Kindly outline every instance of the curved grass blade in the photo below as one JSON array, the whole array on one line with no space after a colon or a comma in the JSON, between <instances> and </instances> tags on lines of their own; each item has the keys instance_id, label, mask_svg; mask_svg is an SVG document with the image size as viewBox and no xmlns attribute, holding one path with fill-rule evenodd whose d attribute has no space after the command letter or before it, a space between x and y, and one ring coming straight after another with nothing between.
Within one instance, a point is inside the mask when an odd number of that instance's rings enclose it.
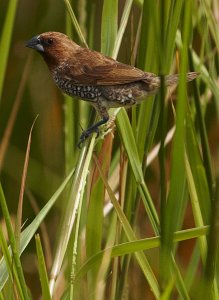
<instances>
[{"instance_id":1,"label":"curved grass blade","mask_svg":"<svg viewBox=\"0 0 219 300\"><path fill-rule=\"evenodd\" d=\"M155 208L152 200L145 184L142 169L142 165L140 161L138 153L136 144L132 130L127 114L124 109L121 109L117 117L117 126L119 130L123 144L127 153L129 160L138 188L143 200L148 215L151 223L156 234L160 233L159 232L159 219Z\"/></svg>"},{"instance_id":2,"label":"curved grass blade","mask_svg":"<svg viewBox=\"0 0 219 300\"><path fill-rule=\"evenodd\" d=\"M85 186L88 173L88 170L95 141L95 135L93 135L90 142L88 152L86 144L84 146L81 152L70 190L68 201L66 205L66 213L64 217L63 221L61 225L61 230L59 242L55 255L50 277L50 291L51 295L53 295L55 283L59 272L63 262L70 236L75 220L76 215L80 201L84 191L84 186Z\"/></svg>"},{"instance_id":3,"label":"curved grass blade","mask_svg":"<svg viewBox=\"0 0 219 300\"><path fill-rule=\"evenodd\" d=\"M73 174L73 170L63 182L54 194L47 203L41 210L39 213L31 223L30 225L25 228L21 234L20 247L20 255L21 255L33 237L40 225L42 221L46 216L57 200L60 195L63 191L71 178ZM0 291L1 291L8 277L8 274L4 259L2 258L0 261L0 275L1 273L0 282Z\"/></svg>"},{"instance_id":4,"label":"curved grass blade","mask_svg":"<svg viewBox=\"0 0 219 300\"><path fill-rule=\"evenodd\" d=\"M18 276L19 282L21 286L22 296L25 299L29 299L29 297L23 271L20 259L20 257L17 245L13 227L11 221L10 215L8 210L6 201L1 184L0 185L0 203L2 211L4 217L7 230L10 243L12 251L13 259L15 268Z\"/></svg>"},{"instance_id":5,"label":"curved grass blade","mask_svg":"<svg viewBox=\"0 0 219 300\"><path fill-rule=\"evenodd\" d=\"M103 173L100 165L98 161L94 155L94 159L100 173L100 175L103 181L110 198L118 216L126 235L129 241L137 240L136 239L136 237L124 213L108 183ZM159 290L157 281L155 276L146 257L143 252L136 252L135 256L146 278L150 285L151 289L153 293L157 300L159 297Z\"/></svg>"},{"instance_id":6,"label":"curved grass blade","mask_svg":"<svg viewBox=\"0 0 219 300\"><path fill-rule=\"evenodd\" d=\"M156 237L149 238L128 242L111 247L103 250L98 253L89 259L78 271L75 278L76 283L81 277L86 275L89 270L93 268L96 264L100 262L102 258L105 251L111 251L111 257L123 256L127 254L132 254L138 251L144 251L156 248L160 246L160 236ZM202 227L197 227L190 229L183 230L178 232L174 233L174 243L178 243L178 242L191 239L200 237L208 234L209 226L204 226Z\"/></svg>"},{"instance_id":7,"label":"curved grass blade","mask_svg":"<svg viewBox=\"0 0 219 300\"><path fill-rule=\"evenodd\" d=\"M67 10L69 14L73 24L78 34L78 35L84 46L88 48L88 46L81 30L75 15L70 3L68 0L64 0L66 7Z\"/></svg>"}]
</instances>

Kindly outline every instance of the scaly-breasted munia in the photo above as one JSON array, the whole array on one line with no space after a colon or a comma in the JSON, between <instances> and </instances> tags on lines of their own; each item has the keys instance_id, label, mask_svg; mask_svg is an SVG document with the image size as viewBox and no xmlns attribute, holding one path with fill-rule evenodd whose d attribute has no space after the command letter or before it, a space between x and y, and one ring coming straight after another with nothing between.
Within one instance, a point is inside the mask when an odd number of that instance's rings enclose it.
<instances>
[{"instance_id":1,"label":"scaly-breasted munia","mask_svg":"<svg viewBox=\"0 0 219 300\"><path fill-rule=\"evenodd\" d=\"M109 117L107 110L112 107L129 107L144 100L148 96L156 93L160 86L160 77L152 73L145 72L137 68L119 62L98 52L86 48L82 48L64 34L57 32L46 32L34 37L27 42L26 46L37 50L43 57L48 67L57 86L65 93L71 96L80 98L91 103L99 113L102 119L82 133L79 144L85 140L91 133L98 131L98 127L108 121ZM164 78L166 86L177 84L179 75L169 75ZM194 72L187 73L187 80L190 81L197 77L198 73Z\"/></svg>"}]
</instances>

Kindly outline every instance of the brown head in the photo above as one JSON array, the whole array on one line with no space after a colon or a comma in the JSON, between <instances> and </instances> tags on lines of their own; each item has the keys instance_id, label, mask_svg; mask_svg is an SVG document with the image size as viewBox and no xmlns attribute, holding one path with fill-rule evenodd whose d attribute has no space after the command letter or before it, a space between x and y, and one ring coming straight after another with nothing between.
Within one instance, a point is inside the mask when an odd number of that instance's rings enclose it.
<instances>
[{"instance_id":1,"label":"brown head","mask_svg":"<svg viewBox=\"0 0 219 300\"><path fill-rule=\"evenodd\" d=\"M65 34L57 32L46 32L35 36L26 42L26 46L35 50L41 54L46 62L50 70L52 71L52 69L57 67L63 63L69 55L72 56L80 49L80 46L79 46L66 36Z\"/></svg>"}]
</instances>

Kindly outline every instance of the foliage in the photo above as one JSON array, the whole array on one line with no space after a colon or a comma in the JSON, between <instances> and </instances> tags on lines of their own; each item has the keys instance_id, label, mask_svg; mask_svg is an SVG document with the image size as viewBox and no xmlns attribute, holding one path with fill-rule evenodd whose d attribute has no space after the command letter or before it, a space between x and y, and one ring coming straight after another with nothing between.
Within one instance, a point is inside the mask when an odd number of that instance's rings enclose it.
<instances>
[{"instance_id":1,"label":"foliage","mask_svg":"<svg viewBox=\"0 0 219 300\"><path fill-rule=\"evenodd\" d=\"M214 0L120 1L116 0L38 1L34 4L27 1L10 0L1 2L0 21L1 27L0 52L0 135L0 165L1 177L0 200L1 210L0 247L2 257L0 263L0 295L3 299L64 299L219 299L218 226L219 210L218 179L218 148L219 90L218 85L219 63L219 4ZM163 83L164 74L180 72L178 89L166 90L163 84L158 95L127 111L123 108L110 110L112 120L108 127L103 127L100 136L93 135L79 150L76 146L81 132L81 127L86 128L95 118L95 113L87 103L61 95L53 83L45 66L40 57L24 47L25 41L38 33L51 30L65 32L80 44L102 52L123 62L160 75ZM186 74L190 69L201 73L193 83L186 84Z\"/></svg>"}]
</instances>

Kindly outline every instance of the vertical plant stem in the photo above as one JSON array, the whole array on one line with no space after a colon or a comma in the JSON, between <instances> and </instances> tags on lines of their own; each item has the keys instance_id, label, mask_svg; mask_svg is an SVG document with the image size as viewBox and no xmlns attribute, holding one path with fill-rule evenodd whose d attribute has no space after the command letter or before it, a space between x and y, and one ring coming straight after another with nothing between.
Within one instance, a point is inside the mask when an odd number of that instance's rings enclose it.
<instances>
[{"instance_id":1,"label":"vertical plant stem","mask_svg":"<svg viewBox=\"0 0 219 300\"><path fill-rule=\"evenodd\" d=\"M18 1L16 0L10 0L8 3L8 8L1 37L0 44L0 102L1 100L3 91L3 87L5 74L7 63L9 52L13 27L14 23L17 6Z\"/></svg>"},{"instance_id":2,"label":"vertical plant stem","mask_svg":"<svg viewBox=\"0 0 219 300\"><path fill-rule=\"evenodd\" d=\"M194 95L195 105L197 113L197 119L199 124L199 128L201 140L203 159L204 163L207 177L210 196L210 197L213 203L214 199L215 183L214 181L212 172L211 157L208 142L206 127L204 121L199 93L197 83L195 80L193 83ZM194 70L194 66L192 52L191 46L189 49L189 61L191 68L191 70Z\"/></svg>"},{"instance_id":3,"label":"vertical plant stem","mask_svg":"<svg viewBox=\"0 0 219 300\"><path fill-rule=\"evenodd\" d=\"M75 232L73 248L73 253L71 270L70 279L70 299L73 300L74 298L74 286L76 270L77 253L78 243L79 234L81 215L81 211L83 200L83 192L82 190L81 196L78 207L77 212L76 224L75 228ZM83 190L85 186L86 185L84 185Z\"/></svg>"},{"instance_id":4,"label":"vertical plant stem","mask_svg":"<svg viewBox=\"0 0 219 300\"><path fill-rule=\"evenodd\" d=\"M29 298L26 284L20 259L19 254L17 247L16 238L15 240L14 230L11 223L10 216L7 205L4 195L3 190L1 184L0 185L0 203L2 210L3 216L4 216L7 229L11 247L16 270L18 275L19 281L21 285L23 297L26 300L30 299Z\"/></svg>"}]
</instances>

